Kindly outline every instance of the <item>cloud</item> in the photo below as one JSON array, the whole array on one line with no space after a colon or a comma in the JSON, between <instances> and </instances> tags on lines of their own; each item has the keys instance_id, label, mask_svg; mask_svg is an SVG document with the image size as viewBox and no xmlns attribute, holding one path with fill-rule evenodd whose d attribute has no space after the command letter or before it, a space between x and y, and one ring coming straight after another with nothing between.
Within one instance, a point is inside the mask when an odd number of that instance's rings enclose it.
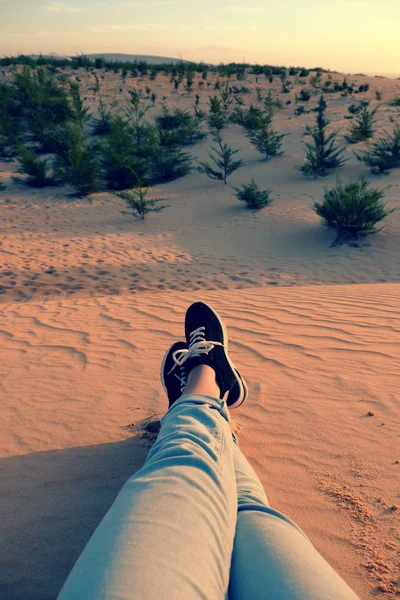
<instances>
[{"instance_id":1,"label":"cloud","mask_svg":"<svg viewBox=\"0 0 400 600\"><path fill-rule=\"evenodd\" d=\"M89 31L96 33L124 32L135 31L141 31L145 32L150 31L167 31L168 29L166 26L157 24L128 24L124 25L116 24L115 25L99 26L89 26Z\"/></svg>"},{"instance_id":2,"label":"cloud","mask_svg":"<svg viewBox=\"0 0 400 600\"><path fill-rule=\"evenodd\" d=\"M65 13L63 14L72 13L76 13L81 11L81 9L77 7L70 6L63 3L52 3L50 4L44 5L45 10L56 13Z\"/></svg>"}]
</instances>

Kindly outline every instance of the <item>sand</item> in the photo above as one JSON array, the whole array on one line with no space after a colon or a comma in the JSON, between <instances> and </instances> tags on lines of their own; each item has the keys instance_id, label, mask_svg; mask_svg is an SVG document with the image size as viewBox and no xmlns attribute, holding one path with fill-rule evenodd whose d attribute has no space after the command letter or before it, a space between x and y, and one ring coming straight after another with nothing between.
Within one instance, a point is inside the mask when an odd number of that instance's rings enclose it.
<instances>
[{"instance_id":1,"label":"sand","mask_svg":"<svg viewBox=\"0 0 400 600\"><path fill-rule=\"evenodd\" d=\"M185 310L192 300L208 300L225 318L231 336L231 354L249 382L250 398L233 414L241 445L265 485L271 504L298 522L318 548L363 599L399 597L400 499L399 400L400 324L400 213L391 215L384 230L353 245L331 246L335 234L323 228L310 205L321 198L324 187L335 183L336 174L310 182L293 167L302 163L304 126L314 120L314 114L293 117L294 102L276 115L276 129L286 133L283 156L264 163L237 126L232 125L222 134L246 162L225 186L196 172L153 190L155 196L164 197L169 207L141 222L126 213L124 201L106 192L83 199L71 198L69 187L33 190L11 180L17 164L0 162L0 180L8 186L0 195L1 234L0 327L1 510L0 596L6 600L53 600L88 538L127 478L143 464L151 442L140 435L140 424L165 412L166 400L159 378L159 366L167 346L183 335L182 322ZM380 188L390 184L387 194L388 206L397 207L400 172L376 178L353 155L351 146L345 153L350 162L339 172L345 182L363 173ZM273 189L274 202L261 212L247 211L230 189L254 176L259 186ZM378 115L378 128L388 128L398 111L386 103L400 92L400 82L352 75L349 80L370 84L370 99L379 88L384 96ZM166 94L169 106L192 107L193 97L175 95L166 77L149 83L160 98ZM346 108L355 99L328 96L329 116L336 125L347 129ZM133 81L128 78L120 95L121 77L109 72L104 81L104 94L123 98ZM209 139L188 150L197 158L206 158ZM90 103L94 104L89 73L79 72ZM255 102L254 75L244 83L253 89L245 103ZM261 79L258 85L266 91L272 86ZM208 91L199 92L203 108ZM158 102L149 117L161 109Z\"/></svg>"}]
</instances>

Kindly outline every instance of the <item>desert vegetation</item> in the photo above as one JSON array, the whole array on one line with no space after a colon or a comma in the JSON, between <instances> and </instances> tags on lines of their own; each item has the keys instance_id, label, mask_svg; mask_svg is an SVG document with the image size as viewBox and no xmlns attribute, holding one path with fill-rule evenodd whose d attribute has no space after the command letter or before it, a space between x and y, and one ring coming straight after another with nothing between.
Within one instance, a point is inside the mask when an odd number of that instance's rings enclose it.
<instances>
[{"instance_id":1,"label":"desert vegetation","mask_svg":"<svg viewBox=\"0 0 400 600\"><path fill-rule=\"evenodd\" d=\"M80 56L68 60L45 57L33 58L22 56L0 59L0 66L10 69L8 79L0 81L0 159L18 161L16 181L34 187L69 185L77 197L107 190L119 194L131 194L123 198L136 216L143 218L149 212L160 210L159 200L147 200L149 187L187 176L195 168L210 178L227 184L229 177L247 163L225 139L224 130L237 125L264 161L283 154L283 139L290 134L275 127L277 112L284 111L285 119L310 115L305 126L305 162L297 168L303 174L315 178L324 176L346 164L345 147L336 142L340 130L330 127L327 97L356 99L356 94L367 94L370 84L357 82L356 77L333 77L329 70L233 63L217 66L188 62L158 64L114 62ZM367 150L355 156L378 174L400 167L400 130L393 115L394 128L375 135L377 106L365 97L348 105L349 128L344 136L348 143L367 142ZM272 190L261 190L253 180L235 189L236 197L251 208L262 208L270 203ZM196 146L209 136L211 140L206 161L196 159ZM119 77L112 96L104 88L108 71ZM160 77L167 77L168 89L162 94L157 86ZM184 107L168 103L175 97L188 99ZM386 103L396 109L398 95ZM375 90L375 102L382 99L381 90ZM83 80L92 82L89 88L83 86ZM314 112L315 124L309 123ZM342 193L349 193L344 185Z\"/></svg>"},{"instance_id":2,"label":"desert vegetation","mask_svg":"<svg viewBox=\"0 0 400 600\"><path fill-rule=\"evenodd\" d=\"M129 208L133 215L139 219L144 220L147 214L151 212L159 212L167 206L158 204L164 199L160 198L147 198L149 188L143 186L142 182L139 179L137 187L128 192L118 192L117 194L122 200L126 201Z\"/></svg>"},{"instance_id":3,"label":"desert vegetation","mask_svg":"<svg viewBox=\"0 0 400 600\"><path fill-rule=\"evenodd\" d=\"M394 168L400 168L400 125L396 124L391 132L386 131L375 141L370 144L368 149L362 156L357 155L358 158L366 163L375 173L384 173Z\"/></svg>"},{"instance_id":4,"label":"desert vegetation","mask_svg":"<svg viewBox=\"0 0 400 600\"><path fill-rule=\"evenodd\" d=\"M272 203L272 199L270 196L272 190L261 190L253 178L249 184L244 184L239 188L234 188L237 199L241 201L246 203L247 208L252 209L259 210Z\"/></svg>"},{"instance_id":5,"label":"desert vegetation","mask_svg":"<svg viewBox=\"0 0 400 600\"><path fill-rule=\"evenodd\" d=\"M334 188L325 191L323 201L314 203L314 209L325 225L335 229L339 236L338 241L345 236L356 237L378 232L376 225L392 213L395 209L387 209L383 200L386 191L370 188L366 179L362 178L358 181L344 185L339 180Z\"/></svg>"},{"instance_id":6,"label":"desert vegetation","mask_svg":"<svg viewBox=\"0 0 400 600\"><path fill-rule=\"evenodd\" d=\"M211 162L200 161L199 171L206 174L212 179L220 180L227 184L227 177L243 165L243 159L234 159L234 157L239 151L231 148L228 144L223 142L222 137L218 134L213 136L217 146L212 146L208 153Z\"/></svg>"},{"instance_id":7,"label":"desert vegetation","mask_svg":"<svg viewBox=\"0 0 400 600\"><path fill-rule=\"evenodd\" d=\"M306 175L316 177L326 175L328 171L343 166L346 162L343 156L344 149L336 144L337 130L327 133L329 122L326 116L327 103L321 94L317 110L316 125L312 128L308 128L307 131L312 138L312 143L305 142L306 152L306 159L305 164L299 167L299 170Z\"/></svg>"}]
</instances>

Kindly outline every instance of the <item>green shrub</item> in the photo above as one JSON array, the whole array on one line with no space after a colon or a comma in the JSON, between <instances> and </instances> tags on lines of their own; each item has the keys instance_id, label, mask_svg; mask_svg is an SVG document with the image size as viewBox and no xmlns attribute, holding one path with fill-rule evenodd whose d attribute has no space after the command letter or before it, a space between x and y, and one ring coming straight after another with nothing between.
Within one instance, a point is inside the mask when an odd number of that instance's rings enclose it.
<instances>
[{"instance_id":1,"label":"green shrub","mask_svg":"<svg viewBox=\"0 0 400 600\"><path fill-rule=\"evenodd\" d=\"M294 115L297 116L303 115L305 112L305 107L302 105L301 105L297 107L296 108L294 111Z\"/></svg>"},{"instance_id":2,"label":"green shrub","mask_svg":"<svg viewBox=\"0 0 400 600\"><path fill-rule=\"evenodd\" d=\"M49 159L42 159L33 151L21 146L18 151L17 157L20 163L17 173L27 175L24 179L16 178L15 179L33 187L43 187L57 185L53 177L49 175Z\"/></svg>"},{"instance_id":3,"label":"green shrub","mask_svg":"<svg viewBox=\"0 0 400 600\"><path fill-rule=\"evenodd\" d=\"M90 119L90 115L89 108L85 106L80 94L80 87L78 83L70 82L70 91L72 111L72 119L76 122L83 127L86 122Z\"/></svg>"},{"instance_id":4,"label":"green shrub","mask_svg":"<svg viewBox=\"0 0 400 600\"><path fill-rule=\"evenodd\" d=\"M79 124L69 124L64 129L60 129L57 136L53 138L53 147L55 148L56 156L54 163L56 177L60 182L70 184L79 196L84 196L101 190L99 155L97 146L88 142L82 128Z\"/></svg>"},{"instance_id":5,"label":"green shrub","mask_svg":"<svg viewBox=\"0 0 400 600\"><path fill-rule=\"evenodd\" d=\"M20 138L22 134L22 127L21 123L22 109L15 97L15 89L11 86L4 83L0 83L0 158L11 158L14 154Z\"/></svg>"},{"instance_id":6,"label":"green shrub","mask_svg":"<svg viewBox=\"0 0 400 600\"><path fill-rule=\"evenodd\" d=\"M395 97L390 104L393 106L398 107L400 107L400 97Z\"/></svg>"},{"instance_id":7,"label":"green shrub","mask_svg":"<svg viewBox=\"0 0 400 600\"><path fill-rule=\"evenodd\" d=\"M110 122L110 130L101 146L101 158L106 184L109 189L117 190L128 189L137 185L139 178L145 180L148 172L148 156L150 153L150 149L144 150L144 144L140 145L137 140L133 126L117 115ZM154 145L150 144L151 152Z\"/></svg>"},{"instance_id":8,"label":"green shrub","mask_svg":"<svg viewBox=\"0 0 400 600\"><path fill-rule=\"evenodd\" d=\"M250 105L248 109L243 110L239 111L236 108L233 115L232 121L237 123L244 127L248 132L259 130L266 126L268 120L264 110L260 108L253 105Z\"/></svg>"},{"instance_id":9,"label":"green shrub","mask_svg":"<svg viewBox=\"0 0 400 600\"><path fill-rule=\"evenodd\" d=\"M151 161L150 172L151 181L158 182L168 182L184 176L191 172L192 158L189 154L182 151L178 148L173 146L161 146L154 149L154 153Z\"/></svg>"},{"instance_id":10,"label":"green shrub","mask_svg":"<svg viewBox=\"0 0 400 600\"><path fill-rule=\"evenodd\" d=\"M400 167L400 125L396 124L392 132L383 132L382 136L370 145L367 152L362 156L356 155L358 159L363 161L374 170L383 173L394 168Z\"/></svg>"},{"instance_id":11,"label":"green shrub","mask_svg":"<svg viewBox=\"0 0 400 600\"><path fill-rule=\"evenodd\" d=\"M220 96L221 106L226 115L227 115L230 107L233 101L232 93L232 88L229 88L228 84L229 82L227 81L225 89L221 91Z\"/></svg>"},{"instance_id":12,"label":"green shrub","mask_svg":"<svg viewBox=\"0 0 400 600\"><path fill-rule=\"evenodd\" d=\"M359 114L363 106L363 102L361 102L357 104L356 103L352 103L348 108L348 112L353 115Z\"/></svg>"},{"instance_id":13,"label":"green shrub","mask_svg":"<svg viewBox=\"0 0 400 600\"><path fill-rule=\"evenodd\" d=\"M51 141L54 130L57 126L66 124L73 116L73 112L67 94L54 77L46 69L40 69L32 72L26 67L20 72L14 73L14 82L17 97L24 110L24 115L31 135L31 139L40 143L42 152L53 152Z\"/></svg>"},{"instance_id":14,"label":"green shrub","mask_svg":"<svg viewBox=\"0 0 400 600\"><path fill-rule=\"evenodd\" d=\"M248 137L253 146L263 155L265 160L272 156L276 156L283 153L280 150L282 143L282 139L288 134L279 134L272 129L271 123L267 123L263 128L252 131L248 133Z\"/></svg>"},{"instance_id":15,"label":"green shrub","mask_svg":"<svg viewBox=\"0 0 400 600\"><path fill-rule=\"evenodd\" d=\"M238 150L234 150L225 143L223 143L221 136L218 134L213 137L217 144L217 147L212 147L208 154L214 165L207 162L200 161L199 171L208 175L211 179L222 180L226 185L227 181L227 177L240 167L242 166L244 160L234 160L234 156L238 153Z\"/></svg>"},{"instance_id":16,"label":"green shrub","mask_svg":"<svg viewBox=\"0 0 400 600\"><path fill-rule=\"evenodd\" d=\"M257 185L253 178L249 184L242 184L241 188L234 188L236 193L236 197L241 201L245 202L249 209L261 209L268 205L273 201L270 197L272 190L261 190Z\"/></svg>"},{"instance_id":17,"label":"green shrub","mask_svg":"<svg viewBox=\"0 0 400 600\"><path fill-rule=\"evenodd\" d=\"M339 181L333 189L325 191L322 203L316 202L313 208L326 226L333 228L340 234L344 233L356 236L375 233L380 230L374 226L392 213L394 209L388 210L382 200L385 195L385 190L369 189L369 183L362 177L359 181L350 183L345 186Z\"/></svg>"},{"instance_id":18,"label":"green shrub","mask_svg":"<svg viewBox=\"0 0 400 600\"><path fill-rule=\"evenodd\" d=\"M380 91L376 90L375 94L376 100L381 101L382 99L382 93Z\"/></svg>"},{"instance_id":19,"label":"green shrub","mask_svg":"<svg viewBox=\"0 0 400 600\"><path fill-rule=\"evenodd\" d=\"M317 112L316 125L313 129L306 129L312 138L312 143L305 142L306 152L306 163L298 168L304 175L319 176L325 176L328 170L334 169L342 166L347 161L341 156L345 149L335 146L335 142L338 131L337 129L328 135L326 131L329 122L325 116L327 104L322 94L316 112Z\"/></svg>"},{"instance_id":20,"label":"green shrub","mask_svg":"<svg viewBox=\"0 0 400 600\"><path fill-rule=\"evenodd\" d=\"M148 187L144 187L140 181L138 187L129 192L119 192L115 195L126 201L134 216L144 220L147 214L151 212L159 212L168 206L157 204L164 199L160 198L147 199Z\"/></svg>"},{"instance_id":21,"label":"green shrub","mask_svg":"<svg viewBox=\"0 0 400 600\"><path fill-rule=\"evenodd\" d=\"M356 115L355 119L351 124L350 129L346 138L350 143L357 143L361 141L364 141L372 137L374 133L374 117L377 111L377 107L369 112L367 104L363 103L360 107L360 111Z\"/></svg>"},{"instance_id":22,"label":"green shrub","mask_svg":"<svg viewBox=\"0 0 400 600\"><path fill-rule=\"evenodd\" d=\"M322 74L319 70L315 75L310 78L310 85L315 89L319 89L321 86L321 78Z\"/></svg>"},{"instance_id":23,"label":"green shrub","mask_svg":"<svg viewBox=\"0 0 400 600\"><path fill-rule=\"evenodd\" d=\"M160 137L170 141L161 145L191 145L204 138L206 134L201 131L200 122L196 116L185 110L175 109L172 114L167 108L164 108L161 114L156 117L156 121L159 131ZM166 136L165 133L171 134Z\"/></svg>"},{"instance_id":24,"label":"green shrub","mask_svg":"<svg viewBox=\"0 0 400 600\"><path fill-rule=\"evenodd\" d=\"M309 90L305 89L301 89L300 93L298 96L298 100L305 102L309 101L311 98L311 93Z\"/></svg>"},{"instance_id":25,"label":"green shrub","mask_svg":"<svg viewBox=\"0 0 400 600\"><path fill-rule=\"evenodd\" d=\"M211 131L219 132L226 126L228 118L225 110L223 109L222 102L217 96L210 96L208 101L209 105L208 125Z\"/></svg>"}]
</instances>

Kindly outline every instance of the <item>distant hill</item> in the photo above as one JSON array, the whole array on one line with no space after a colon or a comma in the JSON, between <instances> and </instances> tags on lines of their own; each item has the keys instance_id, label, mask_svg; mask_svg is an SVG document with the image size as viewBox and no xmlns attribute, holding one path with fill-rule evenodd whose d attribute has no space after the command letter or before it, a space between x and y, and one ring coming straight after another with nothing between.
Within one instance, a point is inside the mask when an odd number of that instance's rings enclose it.
<instances>
[{"instance_id":1,"label":"distant hill","mask_svg":"<svg viewBox=\"0 0 400 600\"><path fill-rule=\"evenodd\" d=\"M41 57L45 58L64 59L69 60L72 58L68 56L56 53L50 53L46 54L32 54L26 55L33 59L37 60Z\"/></svg>"},{"instance_id":2,"label":"distant hill","mask_svg":"<svg viewBox=\"0 0 400 600\"><path fill-rule=\"evenodd\" d=\"M98 53L94 54L87 54L86 56L91 59L102 58L108 61L132 62L138 62L142 61L146 62L150 64L175 63L184 62L190 62L184 60L175 58L154 56L144 55L124 54L112 53Z\"/></svg>"}]
</instances>

